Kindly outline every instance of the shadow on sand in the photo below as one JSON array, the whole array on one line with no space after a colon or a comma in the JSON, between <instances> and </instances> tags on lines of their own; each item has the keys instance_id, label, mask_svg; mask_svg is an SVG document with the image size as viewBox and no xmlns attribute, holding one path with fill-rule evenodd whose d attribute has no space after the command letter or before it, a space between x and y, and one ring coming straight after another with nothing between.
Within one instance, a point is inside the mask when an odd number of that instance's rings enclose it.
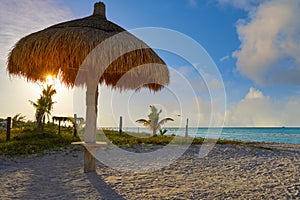
<instances>
[{"instance_id":1,"label":"shadow on sand","mask_svg":"<svg viewBox=\"0 0 300 200\"><path fill-rule=\"evenodd\" d=\"M89 172L91 173L87 173L86 176L87 178L94 187L104 199L124 200L125 200L124 198L117 193L108 185L106 183L101 177L100 175L99 175L95 172Z\"/></svg>"}]
</instances>

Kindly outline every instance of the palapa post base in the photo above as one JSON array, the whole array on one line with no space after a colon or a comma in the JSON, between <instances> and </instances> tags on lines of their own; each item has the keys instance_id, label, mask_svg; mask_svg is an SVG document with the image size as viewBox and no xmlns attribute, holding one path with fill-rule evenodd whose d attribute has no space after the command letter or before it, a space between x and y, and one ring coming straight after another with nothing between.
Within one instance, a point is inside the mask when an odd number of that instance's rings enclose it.
<instances>
[{"instance_id":1,"label":"palapa post base","mask_svg":"<svg viewBox=\"0 0 300 200\"><path fill-rule=\"evenodd\" d=\"M96 160L94 154L95 156L95 149L91 148L92 149L88 149L86 146L84 149L84 173L93 172L97 171L96 170Z\"/></svg>"},{"instance_id":2,"label":"palapa post base","mask_svg":"<svg viewBox=\"0 0 300 200\"><path fill-rule=\"evenodd\" d=\"M84 173L95 172L96 170L96 157L95 159L96 148L103 147L107 145L107 143L105 142L88 143L82 142L72 142L73 145L80 145L84 147Z\"/></svg>"}]
</instances>

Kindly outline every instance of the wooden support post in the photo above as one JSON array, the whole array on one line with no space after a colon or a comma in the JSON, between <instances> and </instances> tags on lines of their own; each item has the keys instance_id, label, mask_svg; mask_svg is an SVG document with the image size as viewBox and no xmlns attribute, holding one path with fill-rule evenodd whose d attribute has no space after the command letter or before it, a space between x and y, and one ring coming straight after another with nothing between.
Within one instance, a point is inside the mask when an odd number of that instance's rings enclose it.
<instances>
[{"instance_id":1,"label":"wooden support post","mask_svg":"<svg viewBox=\"0 0 300 200\"><path fill-rule=\"evenodd\" d=\"M122 135L122 116L120 116L119 127L119 135Z\"/></svg>"},{"instance_id":2,"label":"wooden support post","mask_svg":"<svg viewBox=\"0 0 300 200\"><path fill-rule=\"evenodd\" d=\"M105 142L100 142L90 143L86 143L82 141L78 142L72 142L72 145L80 145L84 147L84 173L93 172L97 171L96 170L96 161L95 157L96 149L99 148L105 147L108 144Z\"/></svg>"},{"instance_id":3,"label":"wooden support post","mask_svg":"<svg viewBox=\"0 0 300 200\"><path fill-rule=\"evenodd\" d=\"M11 117L8 117L7 120L6 135L6 141L9 141L10 139L11 125Z\"/></svg>"},{"instance_id":4,"label":"wooden support post","mask_svg":"<svg viewBox=\"0 0 300 200\"><path fill-rule=\"evenodd\" d=\"M97 171L96 170L96 160L94 154L95 156L95 148L91 147L92 148L88 148L87 145L84 149L84 173L93 172Z\"/></svg>"},{"instance_id":5,"label":"wooden support post","mask_svg":"<svg viewBox=\"0 0 300 200\"><path fill-rule=\"evenodd\" d=\"M188 123L189 119L187 117L186 125L185 136L187 139L188 135Z\"/></svg>"},{"instance_id":6,"label":"wooden support post","mask_svg":"<svg viewBox=\"0 0 300 200\"><path fill-rule=\"evenodd\" d=\"M96 134L97 130L96 125L97 117L97 113L98 91L98 83L91 79L87 84L86 99L86 106L87 110L86 115L86 125L84 135L84 142L89 145L93 145L96 144ZM96 167L95 150L94 148L88 148L88 146L86 146L84 152L84 172L86 173L91 172L95 172Z\"/></svg>"}]
</instances>

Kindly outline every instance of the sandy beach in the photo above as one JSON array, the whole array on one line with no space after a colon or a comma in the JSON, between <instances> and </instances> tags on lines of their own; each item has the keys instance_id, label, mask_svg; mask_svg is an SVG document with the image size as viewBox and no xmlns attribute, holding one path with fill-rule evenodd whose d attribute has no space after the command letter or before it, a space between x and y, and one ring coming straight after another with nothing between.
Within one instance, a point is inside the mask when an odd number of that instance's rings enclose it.
<instances>
[{"instance_id":1,"label":"sandy beach","mask_svg":"<svg viewBox=\"0 0 300 200\"><path fill-rule=\"evenodd\" d=\"M149 173L133 173L116 171L98 162L97 167L97 173L83 174L83 152L81 147L71 147L58 152L50 151L44 155L33 156L29 158L13 158L0 160L0 199L127 199L255 199L295 199L300 198L300 145L276 144L259 144L265 148L243 145L216 145L206 158L198 158L199 145L193 145L175 162L157 171Z\"/></svg>"}]
</instances>

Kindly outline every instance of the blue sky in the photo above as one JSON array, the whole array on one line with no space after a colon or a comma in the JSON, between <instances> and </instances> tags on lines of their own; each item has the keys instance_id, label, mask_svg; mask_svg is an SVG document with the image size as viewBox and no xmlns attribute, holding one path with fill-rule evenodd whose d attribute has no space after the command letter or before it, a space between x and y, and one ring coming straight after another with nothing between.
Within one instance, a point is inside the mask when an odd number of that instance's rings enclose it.
<instances>
[{"instance_id":1,"label":"blue sky","mask_svg":"<svg viewBox=\"0 0 300 200\"><path fill-rule=\"evenodd\" d=\"M227 102L225 126L300 126L300 58L300 22L299 24L300 2L296 0L210 0L204 1L196 0L166 1L156 0L148 1L132 0L128 1L116 0L105 1L107 19L127 29L150 27L158 27L171 29L184 34L198 42L212 58L221 74L225 86ZM38 98L41 87L35 84L28 83L20 78L12 77L10 79L6 71L6 58L9 50L17 40L28 34L56 23L76 18L88 16L92 13L95 1L89 0L50 0L46 1L32 0L23 1L19 0L2 0L0 11L0 45L1 49L0 62L0 88L1 94L0 117L12 116L18 113L24 113L29 119L34 117L34 110L27 100ZM208 126L211 114L209 94L207 90L196 89L201 87L201 77L198 77L197 82L189 82L196 91L196 97L187 95L182 101L183 117L195 118L193 125ZM100 117L101 125L111 126L115 125L119 114L126 115L126 111L114 106L113 111L105 109L113 100L106 96L112 96L108 88L102 88L101 105L102 117ZM192 65L177 57L157 51L167 64L176 70L172 74L171 81L187 81L175 75L179 72L184 75L187 80L192 80ZM60 93L55 97L57 102L53 113L57 115L71 115L75 112L73 102L74 90L69 91L61 86L57 86ZM171 97L165 97L170 102L156 102L160 95L172 96L172 91L167 92L163 92L148 98L162 106L167 115L175 116L175 112L180 112L176 106L171 106L172 102ZM142 108L143 104L137 104L140 105L125 122L129 126L133 125L134 118L147 115L147 108ZM129 100L133 96L136 101L142 101L147 92L143 91L139 94L133 93L118 94L114 92L115 96L122 95L120 99L127 95ZM222 112L215 109L216 114L222 119ZM198 110L193 108L197 104L189 103L197 99Z\"/></svg>"}]
</instances>

